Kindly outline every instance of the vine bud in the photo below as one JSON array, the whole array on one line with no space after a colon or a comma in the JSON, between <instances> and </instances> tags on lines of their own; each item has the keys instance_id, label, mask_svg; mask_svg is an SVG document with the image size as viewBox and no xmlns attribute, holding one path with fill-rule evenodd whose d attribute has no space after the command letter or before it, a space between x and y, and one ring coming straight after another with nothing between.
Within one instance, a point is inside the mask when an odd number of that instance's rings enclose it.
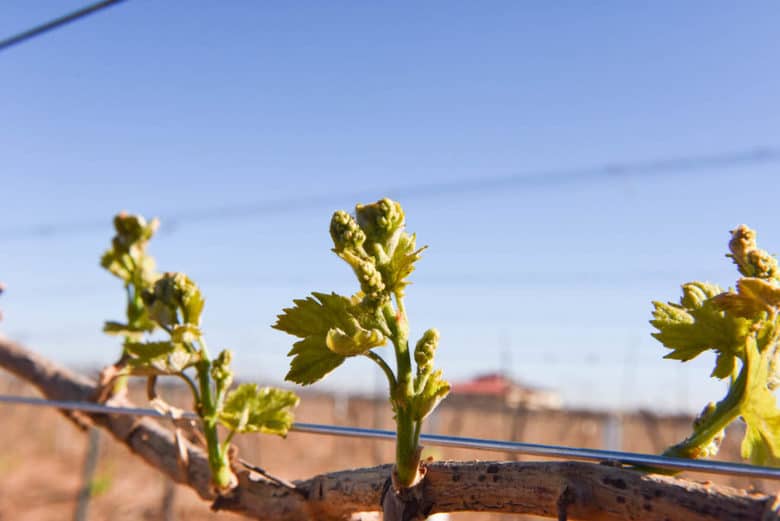
<instances>
[{"instance_id":1,"label":"vine bud","mask_svg":"<svg viewBox=\"0 0 780 521\"><path fill-rule=\"evenodd\" d=\"M339 253L346 249L356 250L358 252L361 250L366 239L366 235L352 216L344 211L340 210L335 212L331 220L330 229L330 234L335 246L334 251Z\"/></svg>"},{"instance_id":2,"label":"vine bud","mask_svg":"<svg viewBox=\"0 0 780 521\"><path fill-rule=\"evenodd\" d=\"M365 260L358 263L355 269L357 275L362 289L366 296L373 298L385 291L385 285L379 272L373 262Z\"/></svg>"},{"instance_id":3,"label":"vine bud","mask_svg":"<svg viewBox=\"0 0 780 521\"><path fill-rule=\"evenodd\" d=\"M150 316L162 326L170 327L180 323L198 325L200 324L200 316L205 302L196 284L183 273L168 272L157 280L152 291L145 291L142 297L149 310Z\"/></svg>"},{"instance_id":4,"label":"vine bud","mask_svg":"<svg viewBox=\"0 0 780 521\"><path fill-rule=\"evenodd\" d=\"M394 247L398 235L403 227L405 218L403 210L399 203L388 198L384 198L374 203L364 205L360 204L356 205L357 224L365 231L368 241L382 246L388 255Z\"/></svg>"},{"instance_id":5,"label":"vine bud","mask_svg":"<svg viewBox=\"0 0 780 521\"><path fill-rule=\"evenodd\" d=\"M217 389L225 390L229 387L233 379L233 375L230 369L230 365L232 361L232 352L226 349L221 351L215 360L213 361L211 369L211 375L215 382Z\"/></svg>"},{"instance_id":6,"label":"vine bud","mask_svg":"<svg viewBox=\"0 0 780 521\"><path fill-rule=\"evenodd\" d=\"M764 250L758 249L756 239L756 233L746 225L740 225L736 229L731 231L732 237L729 243L729 249L731 253L726 256L733 259L741 274L748 277L755 277L765 279L777 279L780 274L777 261L774 257Z\"/></svg>"},{"instance_id":7,"label":"vine bud","mask_svg":"<svg viewBox=\"0 0 780 521\"><path fill-rule=\"evenodd\" d=\"M439 337L439 333L434 327L426 331L417 343L414 352L414 356L419 372L428 372L432 367L433 358L438 345Z\"/></svg>"},{"instance_id":8,"label":"vine bud","mask_svg":"<svg viewBox=\"0 0 780 521\"><path fill-rule=\"evenodd\" d=\"M113 246L115 251L119 253L128 253L135 246L147 242L153 235L160 223L155 218L147 224L146 220L141 216L137 215L130 215L125 212L121 212L114 217L114 225L116 234L112 241Z\"/></svg>"}]
</instances>

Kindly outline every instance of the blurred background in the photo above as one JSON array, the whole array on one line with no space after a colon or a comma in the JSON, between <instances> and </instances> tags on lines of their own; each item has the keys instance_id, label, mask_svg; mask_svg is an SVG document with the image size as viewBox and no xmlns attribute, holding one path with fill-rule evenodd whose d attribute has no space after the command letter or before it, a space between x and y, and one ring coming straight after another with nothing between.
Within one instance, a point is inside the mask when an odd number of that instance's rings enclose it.
<instances>
[{"instance_id":1,"label":"blurred background","mask_svg":"<svg viewBox=\"0 0 780 521\"><path fill-rule=\"evenodd\" d=\"M730 230L742 222L758 230L759 245L780 252L777 206L780 160L780 74L777 67L779 4L767 0L743 4L721 1L631 3L459 2L396 3L334 2L161 2L130 0L0 52L0 278L8 288L2 299L4 333L65 364L90 370L114 361L120 346L100 332L103 320L122 318L124 298L118 282L97 265L112 236L112 216L121 209L161 219L161 229L149 248L163 271L187 271L207 295L204 329L214 347L231 347L241 377L281 384L292 338L269 327L283 307L315 290L351 293L357 288L349 268L332 254L328 228L331 212L388 196L402 202L410 229L428 248L406 295L413 337L434 326L443 333L437 359L447 378L468 388L481 375L493 375L524 389L541 390L561 407L614 412L649 409L657 413L690 413L724 394L723 383L708 378L714 362L707 354L687 364L662 359L666 350L650 336L651 300L678 300L680 284L694 279L732 285L737 272L725 255ZM81 1L4 1L0 7L0 39L84 6ZM382 376L365 360L347 362L313 392L372 395L384 392Z\"/></svg>"}]
</instances>

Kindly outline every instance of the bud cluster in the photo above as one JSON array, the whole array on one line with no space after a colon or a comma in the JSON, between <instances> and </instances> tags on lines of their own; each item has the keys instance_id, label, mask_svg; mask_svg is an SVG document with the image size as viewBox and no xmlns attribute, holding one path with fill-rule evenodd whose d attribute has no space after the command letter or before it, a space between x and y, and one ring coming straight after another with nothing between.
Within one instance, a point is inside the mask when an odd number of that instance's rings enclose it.
<instances>
[{"instance_id":1,"label":"bud cluster","mask_svg":"<svg viewBox=\"0 0 780 521\"><path fill-rule=\"evenodd\" d=\"M331 221L330 229L330 233L335 246L334 250L339 253L345 250L353 250L357 256L365 258L367 255L363 249L363 245L366 239L366 235L352 216L344 211L340 210L335 212Z\"/></svg>"},{"instance_id":2,"label":"bud cluster","mask_svg":"<svg viewBox=\"0 0 780 521\"><path fill-rule=\"evenodd\" d=\"M764 250L757 248L756 233L751 229L745 225L740 225L736 229L731 231L732 237L729 243L730 253L726 256L733 259L741 274L747 277L755 277L765 279L776 279L780 278L780 274L777 261L773 256Z\"/></svg>"},{"instance_id":3,"label":"bud cluster","mask_svg":"<svg viewBox=\"0 0 780 521\"><path fill-rule=\"evenodd\" d=\"M118 253L123 253L128 254L135 248L142 248L152 237L158 226L159 222L155 219L147 224L146 220L141 216L128 214L125 212L120 212L114 219L114 225L116 234L112 241L113 248Z\"/></svg>"},{"instance_id":4,"label":"bud cluster","mask_svg":"<svg viewBox=\"0 0 780 521\"><path fill-rule=\"evenodd\" d=\"M439 334L437 330L432 328L427 330L416 344L414 354L414 358L418 369L418 373L426 373L431 371L434 355L438 345L439 338Z\"/></svg>"},{"instance_id":5,"label":"bud cluster","mask_svg":"<svg viewBox=\"0 0 780 521\"><path fill-rule=\"evenodd\" d=\"M215 383L217 389L226 389L231 385L233 378L232 370L229 368L232 361L232 352L226 349L221 351L217 357L212 363L211 372L211 376Z\"/></svg>"},{"instance_id":6,"label":"bud cluster","mask_svg":"<svg viewBox=\"0 0 780 521\"><path fill-rule=\"evenodd\" d=\"M391 254L393 240L403 227L405 216L400 204L388 198L384 198L374 203L365 205L359 204L356 207L357 222L365 232L369 242L380 245L388 255Z\"/></svg>"},{"instance_id":7,"label":"bud cluster","mask_svg":"<svg viewBox=\"0 0 780 521\"><path fill-rule=\"evenodd\" d=\"M183 273L168 272L158 279L152 290L145 291L142 296L145 304L149 309L150 316L163 327L171 327L181 323L199 325L204 301L196 284Z\"/></svg>"}]
</instances>

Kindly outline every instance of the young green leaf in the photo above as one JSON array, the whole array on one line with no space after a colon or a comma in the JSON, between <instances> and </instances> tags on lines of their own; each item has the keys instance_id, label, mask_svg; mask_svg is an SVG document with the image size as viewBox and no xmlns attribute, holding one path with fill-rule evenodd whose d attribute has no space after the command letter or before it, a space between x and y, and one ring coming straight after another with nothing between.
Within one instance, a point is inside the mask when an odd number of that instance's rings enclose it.
<instances>
[{"instance_id":1,"label":"young green leaf","mask_svg":"<svg viewBox=\"0 0 780 521\"><path fill-rule=\"evenodd\" d=\"M323 344L320 338L314 337L308 337L295 343L287 355L292 357L290 371L285 375L285 380L303 385L309 385L317 382L343 363L346 357L335 353L327 349L322 349Z\"/></svg>"},{"instance_id":2,"label":"young green leaf","mask_svg":"<svg viewBox=\"0 0 780 521\"><path fill-rule=\"evenodd\" d=\"M415 269L415 263L422 257L422 253L427 247L416 248L416 236L413 234L402 233L388 265L380 271L382 271L389 291L403 295L404 290L409 283L408 278Z\"/></svg>"},{"instance_id":3,"label":"young green leaf","mask_svg":"<svg viewBox=\"0 0 780 521\"><path fill-rule=\"evenodd\" d=\"M345 356L353 356L363 354L372 348L385 345L387 341L382 332L377 329L366 329L362 327L357 319L353 317L349 319L350 327L345 331L340 328L333 328L329 329L326 335L326 344L329 349L337 354Z\"/></svg>"},{"instance_id":4,"label":"young green leaf","mask_svg":"<svg viewBox=\"0 0 780 521\"><path fill-rule=\"evenodd\" d=\"M181 324L183 325L178 325L172 328L171 335L172 342L183 343L192 343L202 336L200 328L191 324Z\"/></svg>"},{"instance_id":5,"label":"young green leaf","mask_svg":"<svg viewBox=\"0 0 780 521\"><path fill-rule=\"evenodd\" d=\"M287 380L304 385L316 382L340 365L346 357L362 354L374 347L385 344L386 340L380 331L366 320L366 316L351 299L335 294L314 293L312 298L294 300L295 307L284 309L272 327L302 339L295 343L288 355L293 357L290 370L286 376ZM361 325L361 320L367 323Z\"/></svg>"},{"instance_id":6,"label":"young green leaf","mask_svg":"<svg viewBox=\"0 0 780 521\"><path fill-rule=\"evenodd\" d=\"M126 364L130 369L129 373L138 376L149 376L176 375L199 362L202 358L199 353L192 352L180 344L167 341L157 342L125 342L125 352L129 357Z\"/></svg>"},{"instance_id":7,"label":"young green leaf","mask_svg":"<svg viewBox=\"0 0 780 521\"><path fill-rule=\"evenodd\" d=\"M293 419L290 409L298 405L299 400L295 394L291 392L269 387L260 388L255 384L242 384L228 395L219 417L220 422L228 428L237 432L245 433L250 432L261 432L285 436L292 424Z\"/></svg>"},{"instance_id":8,"label":"young green leaf","mask_svg":"<svg viewBox=\"0 0 780 521\"><path fill-rule=\"evenodd\" d=\"M770 368L767 359L770 354L757 342L751 341L746 344L745 370L744 379L744 389L741 393L742 398L739 410L746 425L746 431L741 447L742 457L757 465L780 466L780 413L774 393L769 389L767 384Z\"/></svg>"},{"instance_id":9,"label":"young green leaf","mask_svg":"<svg viewBox=\"0 0 780 521\"><path fill-rule=\"evenodd\" d=\"M741 447L741 456L756 465L780 466L780 411L777 407L775 395L764 386L763 389L755 389L752 399L748 405L742 409L742 416L746 424L746 431Z\"/></svg>"},{"instance_id":10,"label":"young green leaf","mask_svg":"<svg viewBox=\"0 0 780 521\"><path fill-rule=\"evenodd\" d=\"M298 337L303 338L314 336L320 336L324 337L329 329L337 327L351 318L350 309L352 304L350 299L333 293L329 294L313 292L311 297L293 300L294 307L283 309L283 313L277 316L277 321L272 327Z\"/></svg>"},{"instance_id":11,"label":"young green leaf","mask_svg":"<svg viewBox=\"0 0 780 521\"><path fill-rule=\"evenodd\" d=\"M168 341L158 341L154 342L125 342L124 346L127 353L137 358L147 360L169 355L171 353L176 349L176 345L172 342Z\"/></svg>"},{"instance_id":12,"label":"young green leaf","mask_svg":"<svg viewBox=\"0 0 780 521\"><path fill-rule=\"evenodd\" d=\"M683 296L679 304L654 302L653 319L650 323L659 331L651 335L672 351L664 358L689 361L708 349L716 350L720 354L719 367L712 375L722 377L731 373L722 374L726 367L733 367L733 360L740 352L750 328L750 322L724 313L711 299L722 291L717 286L699 282L694 282L683 285Z\"/></svg>"},{"instance_id":13,"label":"young green leaf","mask_svg":"<svg viewBox=\"0 0 780 521\"><path fill-rule=\"evenodd\" d=\"M737 292L729 292L720 294L713 298L713 302L722 309L735 316L751 319L759 319L761 314L766 312L771 313L776 312L780 306L780 288L768 281L758 278L742 278L737 283Z\"/></svg>"},{"instance_id":14,"label":"young green leaf","mask_svg":"<svg viewBox=\"0 0 780 521\"><path fill-rule=\"evenodd\" d=\"M122 323L111 321L106 321L103 328L103 332L109 335L119 336L123 336L128 339L133 340L140 340L149 329L132 327Z\"/></svg>"}]
</instances>

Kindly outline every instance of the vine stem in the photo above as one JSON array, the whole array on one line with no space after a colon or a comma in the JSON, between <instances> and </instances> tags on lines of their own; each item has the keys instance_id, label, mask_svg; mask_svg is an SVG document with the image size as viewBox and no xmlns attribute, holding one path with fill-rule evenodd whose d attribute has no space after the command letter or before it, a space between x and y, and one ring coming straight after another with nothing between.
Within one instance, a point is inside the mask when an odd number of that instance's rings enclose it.
<instances>
[{"instance_id":1,"label":"vine stem","mask_svg":"<svg viewBox=\"0 0 780 521\"><path fill-rule=\"evenodd\" d=\"M184 380L190 389L193 395L194 400L196 404L200 404L201 401L200 394L193 380L186 374L186 373L182 372L177 375L183 380Z\"/></svg>"},{"instance_id":2,"label":"vine stem","mask_svg":"<svg viewBox=\"0 0 780 521\"><path fill-rule=\"evenodd\" d=\"M417 482L419 471L419 425L414 419L411 409L411 403L414 397L413 379L411 359L408 342L408 323L402 297L396 293L397 313L390 301L383 307L383 314L389 326L396 356L397 381L396 386L391 392L395 411L396 429L396 462L395 469L400 487L409 488Z\"/></svg>"},{"instance_id":3,"label":"vine stem","mask_svg":"<svg viewBox=\"0 0 780 521\"><path fill-rule=\"evenodd\" d=\"M205 340L199 336L198 341L200 348L201 359L196 365L200 391L200 412L203 422L203 429L207 447L209 464L211 468L213 481L217 488L221 490L229 489L236 479L231 469L226 456L220 445L217 426L218 420L218 413L217 406L212 389L210 374L211 365Z\"/></svg>"},{"instance_id":4,"label":"vine stem","mask_svg":"<svg viewBox=\"0 0 780 521\"><path fill-rule=\"evenodd\" d=\"M392 370L385 360L381 356L374 352L369 350L364 355L375 362L383 371L388 380L391 391L395 388L397 384L395 376Z\"/></svg>"},{"instance_id":5,"label":"vine stem","mask_svg":"<svg viewBox=\"0 0 780 521\"><path fill-rule=\"evenodd\" d=\"M765 356L760 353L754 340L748 339L745 344L745 357L738 375L729 388L727 395L721 401L717 403L714 411L703 418L701 422L690 437L666 450L662 455L674 457L696 458L701 456L703 449L713 441L728 425L739 417L748 398L747 394L752 379L765 361Z\"/></svg>"}]
</instances>

